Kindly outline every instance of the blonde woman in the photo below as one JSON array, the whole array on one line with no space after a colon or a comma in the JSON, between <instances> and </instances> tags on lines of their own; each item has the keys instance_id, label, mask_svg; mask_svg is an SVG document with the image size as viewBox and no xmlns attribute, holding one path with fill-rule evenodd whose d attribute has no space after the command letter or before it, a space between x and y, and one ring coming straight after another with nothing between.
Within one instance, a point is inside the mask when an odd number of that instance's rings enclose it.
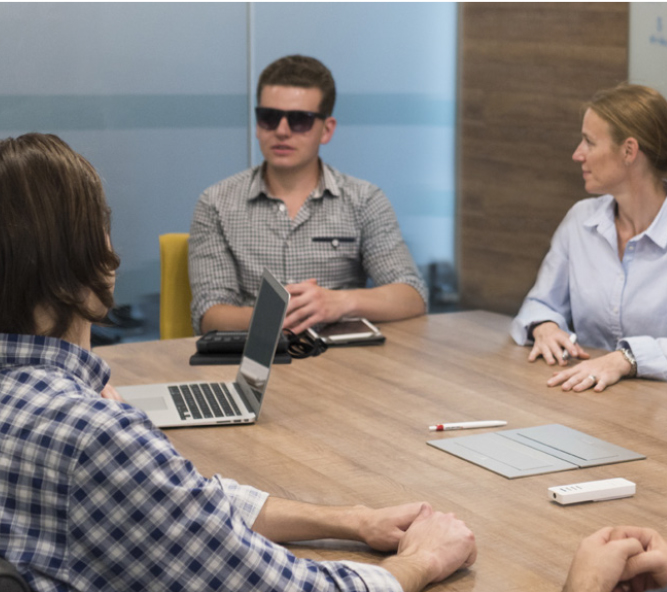
<instances>
[{"instance_id":1,"label":"blonde woman","mask_svg":"<svg viewBox=\"0 0 667 592\"><path fill-rule=\"evenodd\" d=\"M665 178L667 174L667 101L657 91L644 86L624 84L596 94L587 106L583 119L582 140L571 157L581 165L586 191L601 196L580 201L570 210L553 237L551 247L540 269L536 283L529 293L512 325L511 335L519 345L533 345L528 358L531 363L541 357L549 364L562 366L546 383L550 386L561 386L564 391L581 391L591 388L598 392L626 377L638 377L667 380L667 215ZM584 347L602 348L611 352L591 360ZM567 357L580 358L581 363L567 367Z\"/></svg>"}]
</instances>

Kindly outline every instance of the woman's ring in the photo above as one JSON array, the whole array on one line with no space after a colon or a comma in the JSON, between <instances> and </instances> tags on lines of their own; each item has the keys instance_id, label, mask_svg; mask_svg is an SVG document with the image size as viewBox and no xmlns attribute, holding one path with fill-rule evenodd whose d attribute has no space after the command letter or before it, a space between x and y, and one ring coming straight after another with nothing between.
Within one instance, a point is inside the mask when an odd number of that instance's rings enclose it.
<instances>
[{"instance_id":1,"label":"woman's ring","mask_svg":"<svg viewBox=\"0 0 667 592\"><path fill-rule=\"evenodd\" d=\"M597 382L597 378L596 376L591 374L588 378L592 379L594 384L598 383Z\"/></svg>"}]
</instances>

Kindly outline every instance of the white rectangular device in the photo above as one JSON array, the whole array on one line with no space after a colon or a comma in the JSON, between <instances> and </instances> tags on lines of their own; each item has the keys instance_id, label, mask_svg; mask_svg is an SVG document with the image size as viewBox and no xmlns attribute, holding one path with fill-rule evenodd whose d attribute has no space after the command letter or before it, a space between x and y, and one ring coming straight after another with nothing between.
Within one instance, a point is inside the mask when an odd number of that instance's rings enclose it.
<instances>
[{"instance_id":1,"label":"white rectangular device","mask_svg":"<svg viewBox=\"0 0 667 592\"><path fill-rule=\"evenodd\" d=\"M552 487L548 489L548 495L549 499L563 505L593 501L602 501L629 497L635 494L636 490L636 484L623 478L613 478L604 480L585 482L574 484Z\"/></svg>"}]
</instances>

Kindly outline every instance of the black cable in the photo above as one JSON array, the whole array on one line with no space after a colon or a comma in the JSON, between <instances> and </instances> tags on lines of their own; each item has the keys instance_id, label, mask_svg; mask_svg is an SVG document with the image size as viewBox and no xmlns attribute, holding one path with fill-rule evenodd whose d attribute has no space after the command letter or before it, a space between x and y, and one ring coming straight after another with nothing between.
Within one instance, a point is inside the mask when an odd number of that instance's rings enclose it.
<instances>
[{"instance_id":1,"label":"black cable","mask_svg":"<svg viewBox=\"0 0 667 592\"><path fill-rule=\"evenodd\" d=\"M328 349L327 344L319 338L314 338L306 332L296 335L290 329L285 329L284 331L289 341L288 352L292 358L301 359L318 356Z\"/></svg>"}]
</instances>

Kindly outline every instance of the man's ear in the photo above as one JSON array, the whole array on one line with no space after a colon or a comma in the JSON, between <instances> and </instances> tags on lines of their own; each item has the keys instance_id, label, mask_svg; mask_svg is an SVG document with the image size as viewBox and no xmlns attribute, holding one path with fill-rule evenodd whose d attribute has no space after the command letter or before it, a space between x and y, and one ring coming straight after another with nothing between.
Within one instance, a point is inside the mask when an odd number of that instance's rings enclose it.
<instances>
[{"instance_id":1,"label":"man's ear","mask_svg":"<svg viewBox=\"0 0 667 592\"><path fill-rule=\"evenodd\" d=\"M336 119L331 116L325 119L324 124L323 130L320 142L323 145L328 143L332 139L337 123Z\"/></svg>"}]
</instances>

